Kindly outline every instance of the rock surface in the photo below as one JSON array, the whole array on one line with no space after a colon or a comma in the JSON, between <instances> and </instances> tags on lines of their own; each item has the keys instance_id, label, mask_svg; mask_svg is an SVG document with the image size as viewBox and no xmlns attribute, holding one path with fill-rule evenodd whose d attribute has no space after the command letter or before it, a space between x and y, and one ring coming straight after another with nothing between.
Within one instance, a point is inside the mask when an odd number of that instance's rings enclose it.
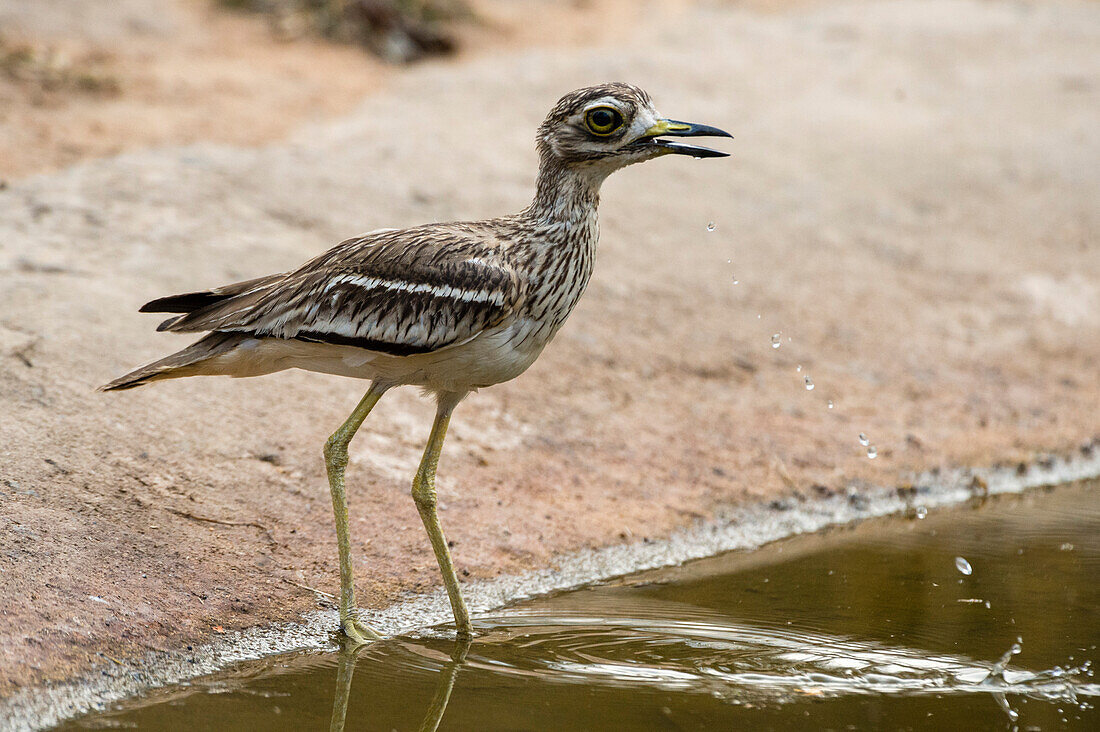
<instances>
[{"instance_id":1,"label":"rock surface","mask_svg":"<svg viewBox=\"0 0 1100 732\"><path fill-rule=\"evenodd\" d=\"M187 379L120 394L95 394L96 385L187 343L152 331L157 319L134 311L151 298L291 268L344 237L369 229L510 212L527 204L534 175L533 129L561 93L588 83L621 78L648 88L665 115L722 126L736 134L729 160L664 159L620 172L604 188L600 261L588 293L564 330L527 375L472 397L458 410L440 470L441 515L462 574L480 578L548 564L558 552L661 535L734 503L903 481L915 469L1016 460L1073 448L1098 430L1100 345L1100 7L1091 3L902 2L808 5L772 14L721 6L692 6L611 46L523 52L411 70L342 121L303 129L290 140L255 151L211 144L134 153L12 183L0 193L0 443L0 693L153 648L177 647L228 629L293 618L315 605L310 588L336 591L335 544L320 448L366 385L313 374L285 373L253 380ZM431 407L409 389L388 395L353 443L348 477L360 602L377 608L437 585L437 571L407 489L430 421Z\"/></svg>"}]
</instances>

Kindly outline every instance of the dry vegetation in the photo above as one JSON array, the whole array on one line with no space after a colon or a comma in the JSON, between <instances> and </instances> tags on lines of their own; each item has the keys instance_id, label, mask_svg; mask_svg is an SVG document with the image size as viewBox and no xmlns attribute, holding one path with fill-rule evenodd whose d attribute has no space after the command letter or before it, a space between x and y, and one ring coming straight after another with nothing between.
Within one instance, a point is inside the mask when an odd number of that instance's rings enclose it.
<instances>
[{"instance_id":1,"label":"dry vegetation","mask_svg":"<svg viewBox=\"0 0 1100 732\"><path fill-rule=\"evenodd\" d=\"M457 22L471 20L474 16L469 6L462 0L218 0L225 7L262 13L268 17L275 33L281 38L295 38L312 34L339 41L361 45L384 60L395 63L408 63L428 56L450 54L456 50L457 40L448 27Z\"/></svg>"},{"instance_id":2,"label":"dry vegetation","mask_svg":"<svg viewBox=\"0 0 1100 732\"><path fill-rule=\"evenodd\" d=\"M41 99L41 95L70 91L75 91L101 95L113 95L119 93L120 87L117 79L109 69L111 55L103 51L91 51L75 56L53 47L22 43L10 44L0 37L0 72L9 80L24 88L27 93Z\"/></svg>"}]
</instances>

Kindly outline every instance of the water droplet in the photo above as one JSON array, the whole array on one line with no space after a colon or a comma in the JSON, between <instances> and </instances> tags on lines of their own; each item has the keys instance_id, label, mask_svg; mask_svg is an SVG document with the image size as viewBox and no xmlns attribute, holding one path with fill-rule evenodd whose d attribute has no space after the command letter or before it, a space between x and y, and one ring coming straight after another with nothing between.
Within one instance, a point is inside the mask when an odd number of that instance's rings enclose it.
<instances>
[{"instance_id":1,"label":"water droplet","mask_svg":"<svg viewBox=\"0 0 1100 732\"><path fill-rule=\"evenodd\" d=\"M969 562L964 557L958 556L955 559L955 565L957 570L964 575L969 576L973 573L973 569Z\"/></svg>"},{"instance_id":2,"label":"water droplet","mask_svg":"<svg viewBox=\"0 0 1100 732\"><path fill-rule=\"evenodd\" d=\"M833 409L835 405L834 406L834 401L830 400L827 403L827 408L829 409Z\"/></svg>"},{"instance_id":3,"label":"water droplet","mask_svg":"<svg viewBox=\"0 0 1100 732\"><path fill-rule=\"evenodd\" d=\"M802 365L800 364L796 366L796 372L799 372L799 374L802 370Z\"/></svg>"},{"instance_id":4,"label":"water droplet","mask_svg":"<svg viewBox=\"0 0 1100 732\"><path fill-rule=\"evenodd\" d=\"M804 377L804 382L806 390L813 390L815 387L814 383L808 375Z\"/></svg>"},{"instance_id":5,"label":"water droplet","mask_svg":"<svg viewBox=\"0 0 1100 732\"><path fill-rule=\"evenodd\" d=\"M730 258L727 259L727 264L731 264L732 263L732 259Z\"/></svg>"},{"instance_id":6,"label":"water droplet","mask_svg":"<svg viewBox=\"0 0 1100 732\"><path fill-rule=\"evenodd\" d=\"M736 276L733 276L732 279L732 284L734 285L738 285L739 283L739 281Z\"/></svg>"},{"instance_id":7,"label":"water droplet","mask_svg":"<svg viewBox=\"0 0 1100 732\"><path fill-rule=\"evenodd\" d=\"M859 442L862 446L869 446L869 440L865 433L860 433L858 438Z\"/></svg>"},{"instance_id":8,"label":"water droplet","mask_svg":"<svg viewBox=\"0 0 1100 732\"><path fill-rule=\"evenodd\" d=\"M877 448L873 445L869 445L867 449L867 457L870 459L875 459L877 456Z\"/></svg>"},{"instance_id":9,"label":"water droplet","mask_svg":"<svg viewBox=\"0 0 1100 732\"><path fill-rule=\"evenodd\" d=\"M1004 672L1013 656L1020 653L1022 649L1022 637L1017 637L1016 641L1000 658L992 667L986 680L987 683L992 680L997 679L1004 680Z\"/></svg>"},{"instance_id":10,"label":"water droplet","mask_svg":"<svg viewBox=\"0 0 1100 732\"><path fill-rule=\"evenodd\" d=\"M706 226L708 232L713 232L717 227L716 223L712 221L707 223L707 228Z\"/></svg>"},{"instance_id":11,"label":"water droplet","mask_svg":"<svg viewBox=\"0 0 1100 732\"><path fill-rule=\"evenodd\" d=\"M924 506L917 506L915 510L915 514L917 519L923 519L927 517L928 513L928 509Z\"/></svg>"},{"instance_id":12,"label":"water droplet","mask_svg":"<svg viewBox=\"0 0 1100 732\"><path fill-rule=\"evenodd\" d=\"M758 320L761 319L762 319L762 314L758 314L757 316Z\"/></svg>"},{"instance_id":13,"label":"water droplet","mask_svg":"<svg viewBox=\"0 0 1100 732\"><path fill-rule=\"evenodd\" d=\"M985 608L988 609L992 608L991 607L991 602L987 600L983 603Z\"/></svg>"},{"instance_id":14,"label":"water droplet","mask_svg":"<svg viewBox=\"0 0 1100 732\"><path fill-rule=\"evenodd\" d=\"M1075 546L1071 543L1062 543L1059 548L1060 551L1073 551Z\"/></svg>"},{"instance_id":15,"label":"water droplet","mask_svg":"<svg viewBox=\"0 0 1100 732\"><path fill-rule=\"evenodd\" d=\"M771 342L773 349L778 349L781 345L781 333L774 333L771 338Z\"/></svg>"}]
</instances>

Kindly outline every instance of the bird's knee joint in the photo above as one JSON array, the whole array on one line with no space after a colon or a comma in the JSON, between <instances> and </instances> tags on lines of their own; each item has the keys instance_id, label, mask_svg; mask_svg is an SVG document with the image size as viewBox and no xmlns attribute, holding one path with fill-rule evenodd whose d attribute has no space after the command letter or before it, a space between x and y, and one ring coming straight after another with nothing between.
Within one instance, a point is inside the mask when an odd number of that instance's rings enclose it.
<instances>
[{"instance_id":1,"label":"bird's knee joint","mask_svg":"<svg viewBox=\"0 0 1100 732\"><path fill-rule=\"evenodd\" d=\"M323 452L327 464L341 464L346 466L348 454L346 440L342 440L336 433L328 438L324 446Z\"/></svg>"},{"instance_id":2,"label":"bird's knee joint","mask_svg":"<svg viewBox=\"0 0 1100 732\"><path fill-rule=\"evenodd\" d=\"M412 496L418 507L426 509L435 509L437 502L437 496L433 485L419 476L413 479L412 490Z\"/></svg>"}]
</instances>

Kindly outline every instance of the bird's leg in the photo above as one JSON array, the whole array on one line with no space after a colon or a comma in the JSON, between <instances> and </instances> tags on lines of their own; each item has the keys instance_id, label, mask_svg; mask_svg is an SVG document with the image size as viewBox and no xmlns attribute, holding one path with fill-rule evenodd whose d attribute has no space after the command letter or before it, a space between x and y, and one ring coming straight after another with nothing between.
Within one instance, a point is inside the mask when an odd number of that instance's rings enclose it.
<instances>
[{"instance_id":1,"label":"bird's leg","mask_svg":"<svg viewBox=\"0 0 1100 732\"><path fill-rule=\"evenodd\" d=\"M354 591L353 570L349 534L348 511L344 477L348 459L348 444L371 410L385 392L385 388L373 384L349 417L325 442L324 453L334 511L339 553L341 586L339 609L341 628L350 639L357 643L380 639L380 635L359 620Z\"/></svg>"},{"instance_id":2,"label":"bird's leg","mask_svg":"<svg viewBox=\"0 0 1100 732\"><path fill-rule=\"evenodd\" d=\"M437 497L435 487L435 473L450 417L454 407L463 395L445 395L440 398L437 412L421 463L412 486L412 495L431 542L451 604L459 638L468 638L472 636L469 614L460 590L447 543L437 515Z\"/></svg>"}]
</instances>

